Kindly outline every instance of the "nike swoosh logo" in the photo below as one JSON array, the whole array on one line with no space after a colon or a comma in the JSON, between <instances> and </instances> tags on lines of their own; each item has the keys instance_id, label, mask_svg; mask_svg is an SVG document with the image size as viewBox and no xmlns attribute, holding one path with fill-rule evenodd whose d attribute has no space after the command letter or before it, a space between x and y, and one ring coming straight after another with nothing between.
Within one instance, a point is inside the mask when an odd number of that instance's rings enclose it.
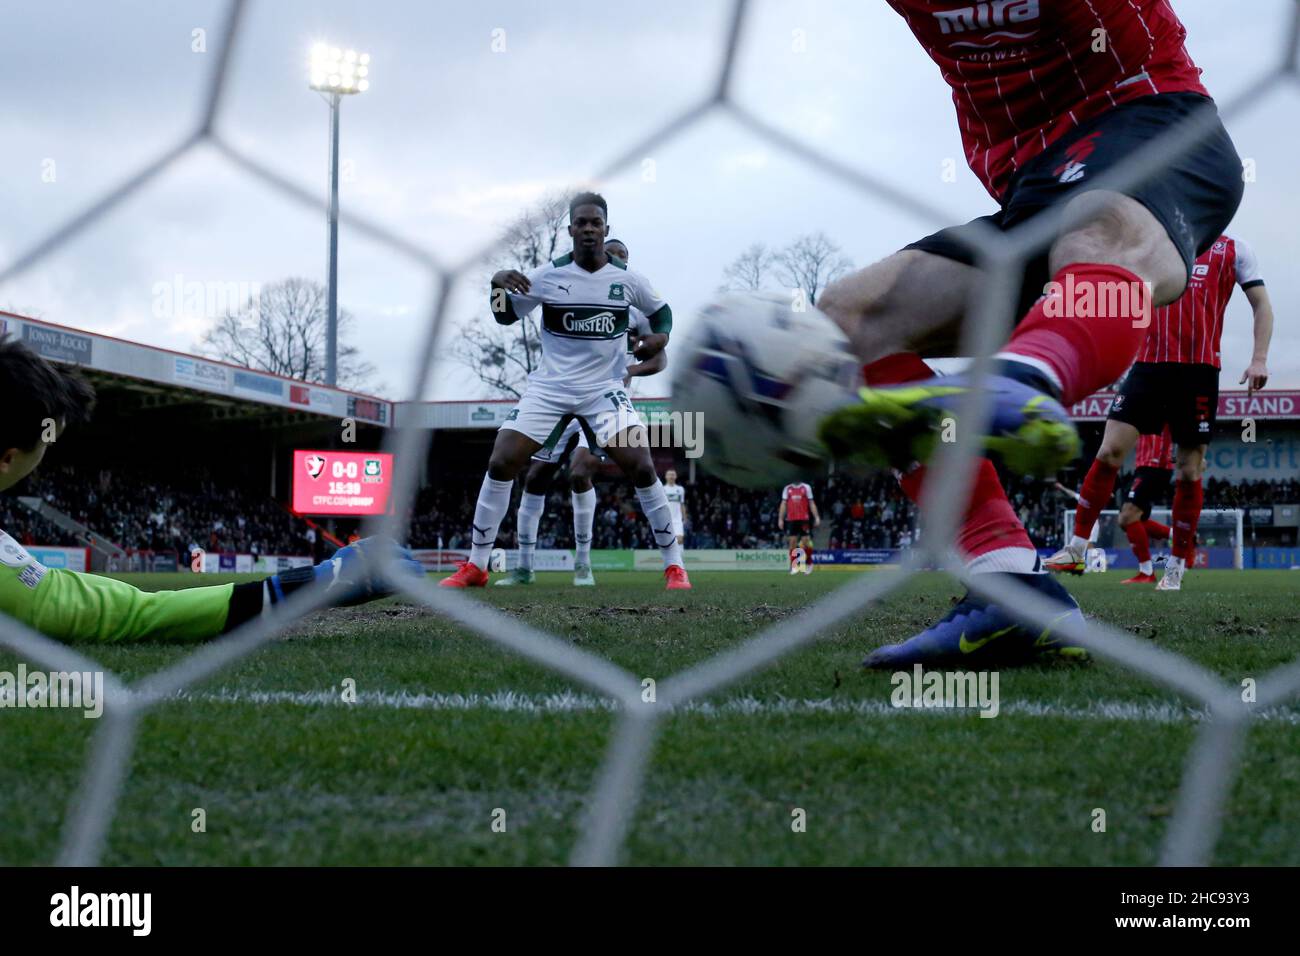
<instances>
[{"instance_id":1,"label":"nike swoosh logo","mask_svg":"<svg viewBox=\"0 0 1300 956\"><path fill-rule=\"evenodd\" d=\"M1056 643L1057 639L1052 634L1053 629L1057 623L1069 617L1072 612L1068 611L1058 615L1052 619L1036 640L1034 645L1036 648L1048 646Z\"/></svg>"},{"instance_id":2,"label":"nike swoosh logo","mask_svg":"<svg viewBox=\"0 0 1300 956\"><path fill-rule=\"evenodd\" d=\"M989 643L993 640L1010 632L1015 630L1018 625L1013 625L995 632L984 638L972 642L967 641L964 630L959 640L959 649L964 654L972 653Z\"/></svg>"}]
</instances>

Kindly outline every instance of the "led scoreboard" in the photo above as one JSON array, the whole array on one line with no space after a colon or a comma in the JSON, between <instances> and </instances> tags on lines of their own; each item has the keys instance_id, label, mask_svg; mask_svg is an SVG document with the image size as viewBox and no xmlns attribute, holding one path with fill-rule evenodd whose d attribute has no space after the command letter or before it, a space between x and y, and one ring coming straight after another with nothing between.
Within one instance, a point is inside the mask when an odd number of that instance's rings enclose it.
<instances>
[{"instance_id":1,"label":"led scoreboard","mask_svg":"<svg viewBox=\"0 0 1300 956\"><path fill-rule=\"evenodd\" d=\"M361 452L294 450L292 493L292 511L302 515L355 516L384 514L388 512L392 478L393 454L378 452Z\"/></svg>"}]
</instances>

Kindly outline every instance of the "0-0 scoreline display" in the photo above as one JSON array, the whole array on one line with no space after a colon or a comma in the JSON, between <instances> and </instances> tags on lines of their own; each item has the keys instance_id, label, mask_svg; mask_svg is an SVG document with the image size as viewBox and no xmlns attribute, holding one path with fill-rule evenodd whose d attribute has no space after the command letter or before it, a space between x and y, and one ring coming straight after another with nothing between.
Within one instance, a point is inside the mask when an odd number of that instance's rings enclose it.
<instances>
[{"instance_id":1,"label":"0-0 scoreline display","mask_svg":"<svg viewBox=\"0 0 1300 956\"><path fill-rule=\"evenodd\" d=\"M300 515L347 516L378 515L388 513L393 460L393 454L378 452L352 452L321 450L295 450L293 467L292 510Z\"/></svg>"}]
</instances>

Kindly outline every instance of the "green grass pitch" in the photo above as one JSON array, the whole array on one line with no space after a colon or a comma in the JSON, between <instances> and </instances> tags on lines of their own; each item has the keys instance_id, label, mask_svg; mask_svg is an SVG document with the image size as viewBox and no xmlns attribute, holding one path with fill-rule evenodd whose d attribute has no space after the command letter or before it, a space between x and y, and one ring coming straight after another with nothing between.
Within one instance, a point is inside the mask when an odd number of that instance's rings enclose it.
<instances>
[{"instance_id":1,"label":"green grass pitch","mask_svg":"<svg viewBox=\"0 0 1300 956\"><path fill-rule=\"evenodd\" d=\"M623 860L641 864L1147 864L1157 858L1197 719L1185 702L1121 668L1098 662L1000 672L1000 716L892 710L890 677L857 669L865 650L912 634L944 614L960 588L945 576L928 572L805 649L663 723ZM557 864L565 862L615 717L587 691L397 599L315 615L254 656L146 717L104 856L110 864ZM567 575L543 574L533 588L490 588L473 595L645 677L662 678L726 649L851 578L821 570L808 578L766 573L696 573L694 592L664 592L658 574L603 574L596 589L574 589ZM1120 586L1121 572L1067 580L1088 613L1197 661L1235 683L1300 657L1300 609L1294 572L1201 572L1189 574L1179 594ZM96 722L72 712L0 710L0 864L51 863ZM1255 722L1214 858L1220 864L1300 864L1300 705ZM134 679L171 664L192 647L85 647L106 666ZM148 589L212 582L178 574L131 578ZM342 703L340 688L348 677L356 683L357 702ZM1106 832L1092 830L1094 808L1106 810ZM191 831L195 808L206 812L206 832ZM806 812L805 832L791 828L796 807ZM0 670L15 670L16 657L0 653Z\"/></svg>"}]
</instances>

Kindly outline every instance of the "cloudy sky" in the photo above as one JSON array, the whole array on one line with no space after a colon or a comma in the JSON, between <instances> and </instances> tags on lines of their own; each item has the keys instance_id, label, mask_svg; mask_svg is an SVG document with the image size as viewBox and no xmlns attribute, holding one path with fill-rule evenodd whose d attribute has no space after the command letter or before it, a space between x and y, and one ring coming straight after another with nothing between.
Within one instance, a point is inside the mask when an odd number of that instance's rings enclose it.
<instances>
[{"instance_id":1,"label":"cloudy sky","mask_svg":"<svg viewBox=\"0 0 1300 956\"><path fill-rule=\"evenodd\" d=\"M731 3L720 0L660 0L652 4L584 7L513 0L477 1L252 2L240 33L219 129L227 140L304 189L323 197L326 186L327 108L306 86L307 53L317 38L371 52L373 88L343 104L341 204L447 262L460 262L490 241L521 209L547 191L583 182L658 126L704 96L714 83ZM752 241L780 245L807 231L824 230L861 266L936 228L992 211L994 205L964 165L949 93L902 21L882 0L755 2L736 67L736 100L805 144L948 213L946 222L913 216L811 168L719 113L650 148L623 174L598 184L610 201L612 229L629 242L635 263L671 302L681 330L717 289L724 265ZM194 125L223 34L224 2L120 0L106 4L45 0L8 8L0 48L8 95L0 121L0 264L8 261L178 141ZM206 146L190 152L153 183L27 273L0 286L0 308L160 346L191 351L210 319L198 312L158 307L158 289L177 282L264 284L293 274L324 280L326 231L323 215L260 183ZM1300 294L1300 198L1293 159L1300 154L1300 86L1275 88L1228 124L1240 151L1258 170L1233 229L1255 245L1275 301L1278 327L1270 363L1276 385L1300 388L1300 349L1295 348ZM360 321L353 340L372 363L388 397L408 399L433 292L427 273L394 251L344 227L340 250L340 301ZM1221 0L1175 0L1210 91L1227 103L1279 58L1292 0L1251 0L1249 18L1230 14ZM1240 292L1229 309L1224 338L1224 387L1234 387L1251 351L1250 312ZM480 398L485 391L455 363L439 362L427 398ZM471 270L457 287L447 315L455 325L482 314L482 271ZM942 181L947 159L958 161L957 182Z\"/></svg>"}]
</instances>

